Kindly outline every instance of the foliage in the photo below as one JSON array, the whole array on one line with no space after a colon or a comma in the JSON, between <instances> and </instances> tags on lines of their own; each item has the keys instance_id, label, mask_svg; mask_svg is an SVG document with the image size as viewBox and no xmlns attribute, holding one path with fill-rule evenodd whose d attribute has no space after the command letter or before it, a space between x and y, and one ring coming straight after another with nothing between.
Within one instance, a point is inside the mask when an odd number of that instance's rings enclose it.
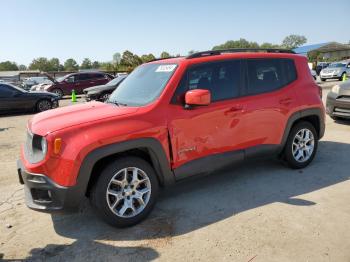
<instances>
[{"instance_id":1,"label":"foliage","mask_svg":"<svg viewBox=\"0 0 350 262\"><path fill-rule=\"evenodd\" d=\"M47 58L43 57L39 57L39 58L34 59L30 65L29 64L29 69L32 70L37 70L46 72L51 71L61 71L64 69L60 62L58 58L51 58L49 61Z\"/></svg>"},{"instance_id":2,"label":"foliage","mask_svg":"<svg viewBox=\"0 0 350 262\"><path fill-rule=\"evenodd\" d=\"M16 63L14 62L8 61L4 61L6 62L1 62L0 65L0 71L17 71L18 69L18 67Z\"/></svg>"},{"instance_id":3,"label":"foliage","mask_svg":"<svg viewBox=\"0 0 350 262\"><path fill-rule=\"evenodd\" d=\"M80 69L91 69L93 68L91 60L89 58L85 58L81 64L80 67Z\"/></svg>"},{"instance_id":4,"label":"foliage","mask_svg":"<svg viewBox=\"0 0 350 262\"><path fill-rule=\"evenodd\" d=\"M169 53L164 51L163 51L160 56L160 58L167 58L171 57Z\"/></svg>"},{"instance_id":5,"label":"foliage","mask_svg":"<svg viewBox=\"0 0 350 262\"><path fill-rule=\"evenodd\" d=\"M152 54L145 55L147 54L143 55L142 54L141 59L143 63L147 63L148 62L156 59L154 55Z\"/></svg>"},{"instance_id":6,"label":"foliage","mask_svg":"<svg viewBox=\"0 0 350 262\"><path fill-rule=\"evenodd\" d=\"M78 70L79 66L76 61L72 58L67 59L64 63L64 70L67 71L74 71Z\"/></svg>"},{"instance_id":7,"label":"foliage","mask_svg":"<svg viewBox=\"0 0 350 262\"><path fill-rule=\"evenodd\" d=\"M121 58L121 54L117 52L117 54L116 52L113 56L113 63L117 65L120 64Z\"/></svg>"},{"instance_id":8,"label":"foliage","mask_svg":"<svg viewBox=\"0 0 350 262\"><path fill-rule=\"evenodd\" d=\"M307 38L305 36L292 34L284 38L284 40L282 42L282 46L285 48L289 49L293 49L301 46L307 42Z\"/></svg>"},{"instance_id":9,"label":"foliage","mask_svg":"<svg viewBox=\"0 0 350 262\"><path fill-rule=\"evenodd\" d=\"M232 40L228 41L223 44L219 45L213 47L213 50L227 49L234 48L259 48L259 44L255 42L250 42L245 39L241 38L238 40Z\"/></svg>"},{"instance_id":10,"label":"foliage","mask_svg":"<svg viewBox=\"0 0 350 262\"><path fill-rule=\"evenodd\" d=\"M131 52L127 50L123 53L120 63L121 65L131 69L134 68L139 65L143 63L142 62L141 58Z\"/></svg>"}]
</instances>

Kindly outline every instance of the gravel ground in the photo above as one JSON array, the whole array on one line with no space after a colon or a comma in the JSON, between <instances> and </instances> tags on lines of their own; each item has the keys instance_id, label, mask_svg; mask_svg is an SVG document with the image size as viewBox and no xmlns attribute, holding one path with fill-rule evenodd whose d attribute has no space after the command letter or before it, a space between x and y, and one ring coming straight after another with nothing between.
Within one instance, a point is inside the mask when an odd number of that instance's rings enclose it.
<instances>
[{"instance_id":1,"label":"gravel ground","mask_svg":"<svg viewBox=\"0 0 350 262\"><path fill-rule=\"evenodd\" d=\"M32 115L1 116L0 124L0 260L59 261L149 261L153 260L168 261L344 261L350 261L350 171L350 122L335 122L327 118L325 137L321 140L316 158L308 168L301 170L291 170L274 160L262 160L248 163L203 177L178 184L162 192L155 209L149 218L139 225L125 229L115 229L101 222L94 214L86 202L77 214L61 216L45 214L29 210L24 204L23 187L18 182L15 163L19 153L19 145L24 141L26 122ZM328 82L322 85L327 89L337 82ZM60 104L67 105L71 104L70 100L65 100Z\"/></svg>"}]
</instances>

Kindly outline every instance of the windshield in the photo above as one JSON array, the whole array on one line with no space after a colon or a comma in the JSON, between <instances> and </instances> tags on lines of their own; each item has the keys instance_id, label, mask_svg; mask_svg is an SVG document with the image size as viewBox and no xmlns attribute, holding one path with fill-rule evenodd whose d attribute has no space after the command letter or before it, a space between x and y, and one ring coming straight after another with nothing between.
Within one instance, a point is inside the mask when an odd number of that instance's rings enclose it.
<instances>
[{"instance_id":1,"label":"windshield","mask_svg":"<svg viewBox=\"0 0 350 262\"><path fill-rule=\"evenodd\" d=\"M58 82L62 82L66 77L67 76L62 76L64 77L60 77L56 78L57 83Z\"/></svg>"},{"instance_id":2,"label":"windshield","mask_svg":"<svg viewBox=\"0 0 350 262\"><path fill-rule=\"evenodd\" d=\"M141 106L146 105L152 102L157 98L158 98L168 81L173 74L177 66L176 64L146 64L140 66L133 71L119 86L116 90L112 93L108 102L115 103L122 105L135 106Z\"/></svg>"},{"instance_id":3,"label":"windshield","mask_svg":"<svg viewBox=\"0 0 350 262\"><path fill-rule=\"evenodd\" d=\"M328 68L340 68L345 67L346 64L342 63L333 63L329 65Z\"/></svg>"}]
</instances>

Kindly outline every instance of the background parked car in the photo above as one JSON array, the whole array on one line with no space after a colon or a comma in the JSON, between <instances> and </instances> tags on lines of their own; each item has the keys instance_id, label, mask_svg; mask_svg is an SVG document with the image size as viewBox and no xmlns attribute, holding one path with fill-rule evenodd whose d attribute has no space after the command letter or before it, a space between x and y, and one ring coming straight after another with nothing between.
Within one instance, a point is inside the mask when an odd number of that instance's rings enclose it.
<instances>
[{"instance_id":1,"label":"background parked car","mask_svg":"<svg viewBox=\"0 0 350 262\"><path fill-rule=\"evenodd\" d=\"M84 89L92 86L101 85L108 83L113 77L112 75L100 72L80 72L78 73L73 73L57 79L50 79L54 82L50 85L46 85L41 89L43 90L54 93L61 97L65 95L70 95L72 92L72 90L75 90L76 94L82 94ZM37 90L39 89L34 89Z\"/></svg>"},{"instance_id":2,"label":"background parked car","mask_svg":"<svg viewBox=\"0 0 350 262\"><path fill-rule=\"evenodd\" d=\"M50 109L58 107L58 102L59 98L57 95L47 92L32 92L26 91L20 88L10 84L6 83L0 83L0 112L5 113L17 111L34 111L41 112Z\"/></svg>"},{"instance_id":3,"label":"background parked car","mask_svg":"<svg viewBox=\"0 0 350 262\"><path fill-rule=\"evenodd\" d=\"M334 86L333 87L327 96L326 109L327 114L333 119L336 120L342 118L350 119L350 80L343 82Z\"/></svg>"},{"instance_id":4,"label":"background parked car","mask_svg":"<svg viewBox=\"0 0 350 262\"><path fill-rule=\"evenodd\" d=\"M24 79L22 83L22 87L23 89L28 90L32 88L32 86L36 85L50 81L48 77L46 76L41 76L39 77L31 77Z\"/></svg>"},{"instance_id":5,"label":"background parked car","mask_svg":"<svg viewBox=\"0 0 350 262\"><path fill-rule=\"evenodd\" d=\"M104 85L100 85L88 88L87 88L83 90L86 97L85 97L87 101L95 100L102 101L102 102L107 100L112 92L116 89L119 85L127 76L127 74L124 74L119 76Z\"/></svg>"},{"instance_id":6,"label":"background parked car","mask_svg":"<svg viewBox=\"0 0 350 262\"><path fill-rule=\"evenodd\" d=\"M321 62L317 63L317 65L315 69L317 75L320 75L321 70L329 66L330 63L326 62Z\"/></svg>"},{"instance_id":7,"label":"background parked car","mask_svg":"<svg viewBox=\"0 0 350 262\"><path fill-rule=\"evenodd\" d=\"M339 61L341 62L336 62L332 63L326 68L321 71L320 75L321 81L324 81L328 79L336 79L343 80L341 79L345 76L343 75L350 75L350 61Z\"/></svg>"}]
</instances>

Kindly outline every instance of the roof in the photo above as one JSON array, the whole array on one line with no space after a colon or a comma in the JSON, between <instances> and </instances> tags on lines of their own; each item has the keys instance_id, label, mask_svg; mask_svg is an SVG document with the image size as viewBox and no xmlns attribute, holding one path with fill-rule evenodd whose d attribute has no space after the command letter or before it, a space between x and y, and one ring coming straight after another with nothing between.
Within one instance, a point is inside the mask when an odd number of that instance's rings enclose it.
<instances>
[{"instance_id":1,"label":"roof","mask_svg":"<svg viewBox=\"0 0 350 262\"><path fill-rule=\"evenodd\" d=\"M332 42L325 42L327 43L322 43L310 45L303 46L293 49L294 52L298 54L307 55L308 52L318 49L327 45L331 43Z\"/></svg>"}]
</instances>

